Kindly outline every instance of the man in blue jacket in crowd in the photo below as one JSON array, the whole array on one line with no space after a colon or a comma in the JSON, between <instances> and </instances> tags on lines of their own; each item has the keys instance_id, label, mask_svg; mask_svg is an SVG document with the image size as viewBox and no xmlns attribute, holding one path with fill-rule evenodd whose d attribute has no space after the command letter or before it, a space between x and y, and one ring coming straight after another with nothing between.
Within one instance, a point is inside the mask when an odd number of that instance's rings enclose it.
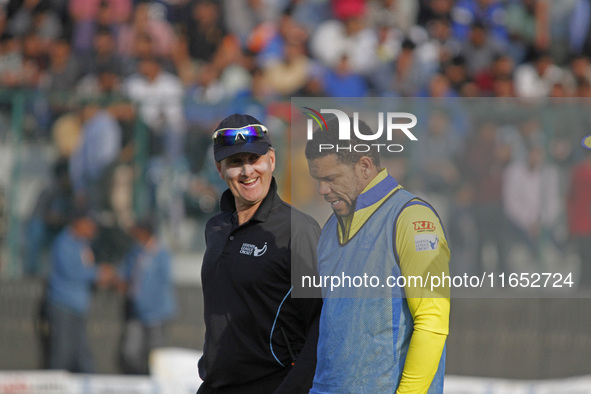
<instances>
[{"instance_id":1,"label":"man in blue jacket in crowd","mask_svg":"<svg viewBox=\"0 0 591 394\"><path fill-rule=\"evenodd\" d=\"M125 282L120 288L127 293L126 306L126 325L121 348L121 360L123 371L129 374L149 374L149 352L155 348L164 345L166 322L172 318L176 309L172 278L170 253L166 249L156 238L156 232L153 221L149 219L144 219L136 224L131 230L131 234L137 242L126 257L120 273L121 279Z\"/></svg>"},{"instance_id":2,"label":"man in blue jacket in crowd","mask_svg":"<svg viewBox=\"0 0 591 394\"><path fill-rule=\"evenodd\" d=\"M71 372L90 373L94 371L94 367L86 332L86 322L92 295L92 288L95 283L102 287L108 285L114 276L114 267L106 264L96 265L90 243L96 233L97 227L87 211L79 209L74 214L70 224L57 237L52 247L51 260L51 270L49 278L46 302L48 316L50 325L49 340L49 368L66 370Z\"/></svg>"}]
</instances>

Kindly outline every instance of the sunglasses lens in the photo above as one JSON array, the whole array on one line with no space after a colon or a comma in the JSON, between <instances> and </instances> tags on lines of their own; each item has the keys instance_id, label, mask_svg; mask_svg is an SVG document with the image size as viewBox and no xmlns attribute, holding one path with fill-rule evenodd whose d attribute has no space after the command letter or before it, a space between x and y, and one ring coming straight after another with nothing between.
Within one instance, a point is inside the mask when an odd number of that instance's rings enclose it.
<instances>
[{"instance_id":1,"label":"sunglasses lens","mask_svg":"<svg viewBox=\"0 0 591 394\"><path fill-rule=\"evenodd\" d=\"M251 125L238 129L226 129L218 130L214 137L215 143L227 146L242 143L261 141L268 130L264 127L259 125Z\"/></svg>"}]
</instances>

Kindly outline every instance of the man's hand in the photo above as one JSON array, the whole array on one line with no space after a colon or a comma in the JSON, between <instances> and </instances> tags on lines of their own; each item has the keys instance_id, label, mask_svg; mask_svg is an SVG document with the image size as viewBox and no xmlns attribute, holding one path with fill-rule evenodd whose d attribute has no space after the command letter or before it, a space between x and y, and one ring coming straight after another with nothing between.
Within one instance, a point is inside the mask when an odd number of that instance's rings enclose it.
<instances>
[{"instance_id":1,"label":"man's hand","mask_svg":"<svg viewBox=\"0 0 591 394\"><path fill-rule=\"evenodd\" d=\"M98 287L102 288L106 288L110 286L114 281L116 277L116 271L114 266L110 264L103 263L98 266L98 270L97 283Z\"/></svg>"}]
</instances>

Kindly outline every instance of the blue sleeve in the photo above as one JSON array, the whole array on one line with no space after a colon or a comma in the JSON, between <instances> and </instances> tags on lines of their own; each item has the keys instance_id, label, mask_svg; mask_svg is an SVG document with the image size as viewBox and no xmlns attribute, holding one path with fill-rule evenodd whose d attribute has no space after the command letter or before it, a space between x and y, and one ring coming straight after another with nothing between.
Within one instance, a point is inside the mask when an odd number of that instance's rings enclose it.
<instances>
[{"instance_id":1,"label":"blue sleeve","mask_svg":"<svg viewBox=\"0 0 591 394\"><path fill-rule=\"evenodd\" d=\"M140 281L140 291L135 297L135 301L137 308L137 312L140 318L150 323L166 320L172 317L175 311L175 305L172 285L171 260L169 253L163 250L154 257L153 263L153 269L145 272L142 278L135 278Z\"/></svg>"},{"instance_id":2,"label":"blue sleeve","mask_svg":"<svg viewBox=\"0 0 591 394\"><path fill-rule=\"evenodd\" d=\"M98 268L92 263L86 263L83 259L83 245L67 237L60 237L54 245L53 253L54 267L56 271L60 272L61 276L68 280L92 282L96 280Z\"/></svg>"}]
</instances>

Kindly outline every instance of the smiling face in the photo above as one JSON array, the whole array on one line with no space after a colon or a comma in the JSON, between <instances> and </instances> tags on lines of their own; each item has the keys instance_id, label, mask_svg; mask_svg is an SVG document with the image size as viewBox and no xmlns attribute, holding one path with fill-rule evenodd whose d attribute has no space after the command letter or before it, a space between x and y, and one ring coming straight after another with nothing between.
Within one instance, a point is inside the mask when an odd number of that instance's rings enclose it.
<instances>
[{"instance_id":1,"label":"smiling face","mask_svg":"<svg viewBox=\"0 0 591 394\"><path fill-rule=\"evenodd\" d=\"M239 153L228 157L219 162L215 163L221 178L225 180L235 199L237 211L248 209L258 205L268 193L272 179L272 175L275 167L275 155L274 150L270 149L265 155L261 155L250 153Z\"/></svg>"},{"instance_id":2,"label":"smiling face","mask_svg":"<svg viewBox=\"0 0 591 394\"><path fill-rule=\"evenodd\" d=\"M307 161L310 174L317 182L318 192L330 205L337 216L346 216L353 213L356 200L366 186L369 182L366 175L368 168L363 158L357 164L348 164L338 161L337 156L333 154L330 154L325 156Z\"/></svg>"}]
</instances>

